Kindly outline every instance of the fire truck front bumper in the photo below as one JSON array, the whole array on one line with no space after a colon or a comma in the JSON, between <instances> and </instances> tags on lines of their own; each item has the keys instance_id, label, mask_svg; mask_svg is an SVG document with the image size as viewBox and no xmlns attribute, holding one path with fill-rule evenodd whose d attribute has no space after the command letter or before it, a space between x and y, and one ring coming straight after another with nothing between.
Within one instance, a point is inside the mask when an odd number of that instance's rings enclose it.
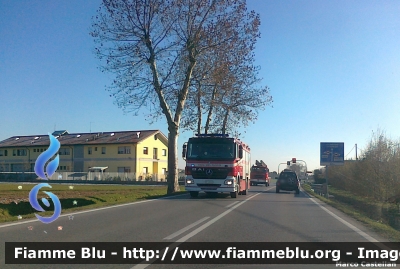
<instances>
[{"instance_id":1,"label":"fire truck front bumper","mask_svg":"<svg viewBox=\"0 0 400 269\"><path fill-rule=\"evenodd\" d=\"M225 179L192 179L194 178L188 176L185 181L185 189L186 191L197 192L224 192L226 193L235 192L237 187L236 186L236 179L233 177L228 177Z\"/></svg>"}]
</instances>

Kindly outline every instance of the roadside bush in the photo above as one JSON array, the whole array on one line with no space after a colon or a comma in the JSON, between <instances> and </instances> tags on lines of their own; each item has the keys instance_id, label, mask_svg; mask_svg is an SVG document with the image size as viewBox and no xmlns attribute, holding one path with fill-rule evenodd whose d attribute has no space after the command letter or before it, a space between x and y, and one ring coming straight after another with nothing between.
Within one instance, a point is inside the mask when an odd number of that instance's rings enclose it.
<instances>
[{"instance_id":1,"label":"roadside bush","mask_svg":"<svg viewBox=\"0 0 400 269\"><path fill-rule=\"evenodd\" d=\"M339 190L342 190L356 197L361 197L363 202L349 199L349 196L345 197L336 192L335 198L352 205L359 210L365 212L370 218L382 221L397 229L400 228L400 142L387 137L384 132L379 130L373 133L371 138L358 160L346 160L343 166L333 166L328 168L328 181L331 186Z\"/></svg>"},{"instance_id":2,"label":"roadside bush","mask_svg":"<svg viewBox=\"0 0 400 269\"><path fill-rule=\"evenodd\" d=\"M388 138L383 131L378 130L377 132L374 132L370 140L360 156L359 160L346 160L344 166L333 166L328 168L328 183L338 189L349 191L362 197L367 197L376 201L385 202L392 200L398 200L400 203L400 142Z\"/></svg>"}]
</instances>

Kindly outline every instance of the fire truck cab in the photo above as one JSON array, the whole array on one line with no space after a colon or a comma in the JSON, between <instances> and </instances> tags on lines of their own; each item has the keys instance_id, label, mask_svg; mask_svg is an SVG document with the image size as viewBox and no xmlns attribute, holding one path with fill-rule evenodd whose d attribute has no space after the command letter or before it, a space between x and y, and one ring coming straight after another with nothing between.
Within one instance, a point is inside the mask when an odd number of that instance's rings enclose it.
<instances>
[{"instance_id":1,"label":"fire truck cab","mask_svg":"<svg viewBox=\"0 0 400 269\"><path fill-rule=\"evenodd\" d=\"M230 137L226 134L196 134L196 136L191 138L183 145L182 156L186 162L185 173L185 190L190 192L191 197L197 197L199 192L212 193L230 193L231 198L235 198L239 195L246 195L250 185L250 148L243 142L237 138Z\"/></svg>"},{"instance_id":2,"label":"fire truck cab","mask_svg":"<svg viewBox=\"0 0 400 269\"><path fill-rule=\"evenodd\" d=\"M251 167L250 180L250 184L253 185L263 184L267 187L268 187L270 183L269 176L269 170L266 164L261 160L260 161L256 160L256 164Z\"/></svg>"}]
</instances>

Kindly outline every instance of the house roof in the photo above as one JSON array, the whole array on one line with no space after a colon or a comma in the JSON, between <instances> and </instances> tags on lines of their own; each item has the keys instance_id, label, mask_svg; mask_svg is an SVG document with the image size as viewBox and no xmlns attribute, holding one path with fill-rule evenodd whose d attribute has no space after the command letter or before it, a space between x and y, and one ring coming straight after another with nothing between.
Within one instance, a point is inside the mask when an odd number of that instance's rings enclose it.
<instances>
[{"instance_id":1,"label":"house roof","mask_svg":"<svg viewBox=\"0 0 400 269\"><path fill-rule=\"evenodd\" d=\"M138 131L125 131L109 132L87 133L69 133L65 131L63 135L54 135L58 139L62 146L69 145L79 145L102 144L115 144L138 143L152 136L155 136L167 145L167 138L160 130L142 130ZM43 135L15 136L11 137L0 142L0 148L9 147L22 147L43 146L47 146L50 144L49 139L49 135Z\"/></svg>"}]
</instances>

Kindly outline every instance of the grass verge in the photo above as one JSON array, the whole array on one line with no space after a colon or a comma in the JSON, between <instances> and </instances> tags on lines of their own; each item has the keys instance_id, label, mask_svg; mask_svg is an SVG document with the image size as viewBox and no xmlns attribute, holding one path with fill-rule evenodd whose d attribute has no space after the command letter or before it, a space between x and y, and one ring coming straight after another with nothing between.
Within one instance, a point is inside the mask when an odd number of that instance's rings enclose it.
<instances>
[{"instance_id":1,"label":"grass verge","mask_svg":"<svg viewBox=\"0 0 400 269\"><path fill-rule=\"evenodd\" d=\"M368 217L366 213L353 206L353 204L348 202L352 200L359 202L363 202L367 205L371 203L370 199L359 197L352 194L348 192L341 191L331 187L329 189L329 194L334 197L328 199L325 197L317 194L312 191L310 185L304 184L302 187L307 193L334 207L339 210L363 223L366 226L384 238L391 242L400 242L400 232L389 225L384 223L380 220L375 220ZM347 202L343 202L334 196L343 197Z\"/></svg>"},{"instance_id":2,"label":"grass verge","mask_svg":"<svg viewBox=\"0 0 400 269\"><path fill-rule=\"evenodd\" d=\"M167 186L158 186L104 185L76 185L72 184L68 185L55 184L51 184L52 188L41 188L38 194L38 199L39 203L46 212L37 212L31 205L29 201L29 194L31 190L37 184L0 184L0 223L4 222L17 221L19 216L23 219L35 218L34 213L40 213L41 216L51 216L54 212L54 206L50 199L43 191L51 192L59 198L62 209L62 214L119 204L128 203L141 200L152 199L170 196L166 195L167 191ZM46 207L40 199L45 197L49 202L51 207ZM177 195L185 193L185 191L180 191L171 195Z\"/></svg>"}]
</instances>

